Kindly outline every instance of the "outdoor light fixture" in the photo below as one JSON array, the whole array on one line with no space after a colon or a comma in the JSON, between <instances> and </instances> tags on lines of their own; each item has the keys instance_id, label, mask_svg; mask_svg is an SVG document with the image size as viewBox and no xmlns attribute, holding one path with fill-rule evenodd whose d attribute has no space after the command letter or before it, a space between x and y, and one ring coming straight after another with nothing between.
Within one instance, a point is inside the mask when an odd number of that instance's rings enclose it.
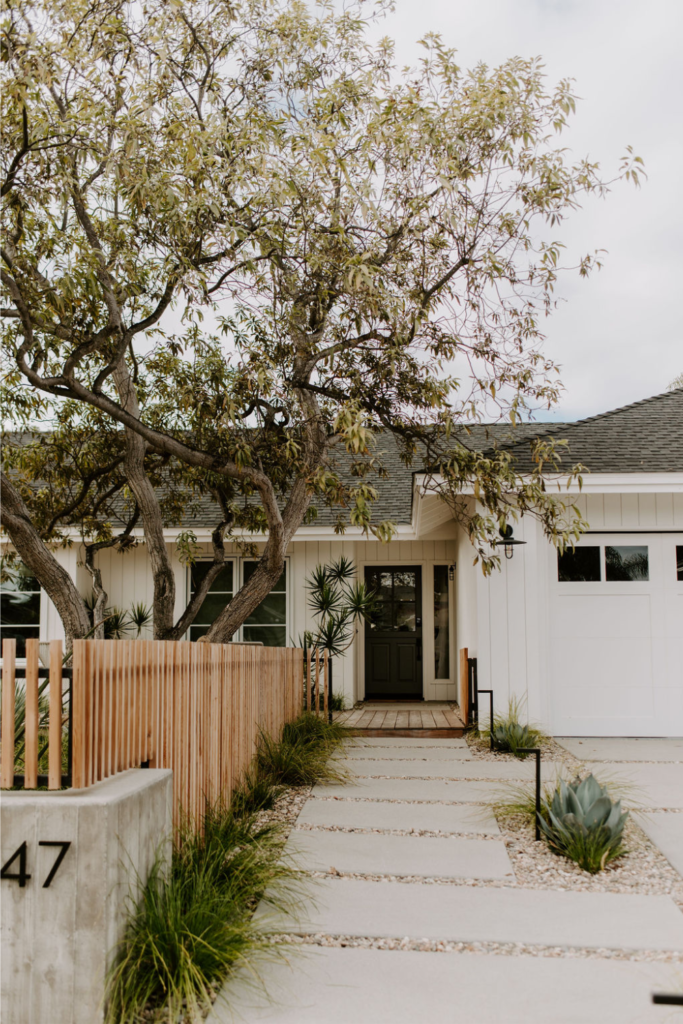
<instances>
[{"instance_id":1,"label":"outdoor light fixture","mask_svg":"<svg viewBox=\"0 0 683 1024\"><path fill-rule=\"evenodd\" d=\"M453 582L455 578L456 562L448 566L448 571L449 581Z\"/></svg>"},{"instance_id":2,"label":"outdoor light fixture","mask_svg":"<svg viewBox=\"0 0 683 1024\"><path fill-rule=\"evenodd\" d=\"M506 559L512 559L515 545L522 545L527 542L513 539L513 530L511 526L507 524L498 530L502 539L499 543L504 547L505 555Z\"/></svg>"}]
</instances>

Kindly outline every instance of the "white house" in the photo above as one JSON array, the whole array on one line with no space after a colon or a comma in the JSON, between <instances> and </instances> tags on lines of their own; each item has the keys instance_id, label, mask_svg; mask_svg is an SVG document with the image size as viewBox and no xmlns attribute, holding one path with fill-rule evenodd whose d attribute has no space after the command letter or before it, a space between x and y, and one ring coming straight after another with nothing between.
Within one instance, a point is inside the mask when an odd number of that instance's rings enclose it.
<instances>
[{"instance_id":1,"label":"white house","mask_svg":"<svg viewBox=\"0 0 683 1024\"><path fill-rule=\"evenodd\" d=\"M518 438L548 432L569 442L571 460L589 468L578 503L591 527L574 549L561 558L531 517L515 525L513 555L488 579L473 564L473 549L442 500L425 486L427 478L402 466L388 440L384 457L391 476L384 483L375 516L397 523L396 539L383 545L350 528L342 539L334 534L334 513L322 508L315 524L300 528L290 548L284 577L238 637L275 644L293 644L310 624L304 583L314 567L345 555L380 589L383 605L374 626L361 628L353 646L335 667L335 690L343 689L349 702L380 697L457 700L460 647L478 659L479 688L492 688L499 708L513 695L525 700L530 718L559 735L683 736L683 388L601 415L570 424L526 425L516 439L521 469L528 449ZM98 558L111 604L125 608L137 602L151 603L151 581L146 550L142 543L125 554L103 551ZM255 564L232 548L228 568L221 574L187 639L199 636ZM46 639L61 636L60 622L49 601L37 591L23 603L34 608L34 620L11 629ZM216 513L208 506L182 529L192 529L208 554ZM58 553L85 594L90 589L77 544ZM175 556L179 614L192 585L192 575ZM167 531L172 551L177 530Z\"/></svg>"}]
</instances>

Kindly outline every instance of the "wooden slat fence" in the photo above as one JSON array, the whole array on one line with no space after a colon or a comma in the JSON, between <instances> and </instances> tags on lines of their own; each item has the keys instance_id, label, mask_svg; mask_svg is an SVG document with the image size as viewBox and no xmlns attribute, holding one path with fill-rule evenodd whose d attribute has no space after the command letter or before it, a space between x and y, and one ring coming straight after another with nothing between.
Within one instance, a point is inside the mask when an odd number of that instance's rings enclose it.
<instances>
[{"instance_id":1,"label":"wooden slat fence","mask_svg":"<svg viewBox=\"0 0 683 1024\"><path fill-rule=\"evenodd\" d=\"M9 788L18 783L29 789L46 783L49 790L58 790L67 782L68 772L63 773L63 741L68 720L63 703L63 679L71 673L63 668L62 641L50 642L50 658L49 673L39 665L39 639L29 638L26 642L26 664L24 670L16 670L16 639L4 639L2 646L2 716L1 739L2 744L0 782L1 788ZM47 776L39 775L39 764L44 753L48 753ZM22 681L24 686L23 695L18 686ZM15 723L19 729L15 735Z\"/></svg>"},{"instance_id":2,"label":"wooden slat fence","mask_svg":"<svg viewBox=\"0 0 683 1024\"><path fill-rule=\"evenodd\" d=\"M173 769L176 824L182 812L199 817L207 803L229 794L242 778L254 755L260 729L274 736L305 707L327 714L329 676L327 652L308 650L305 661L303 649L138 640L81 640L74 642L71 718L71 779L62 776L62 741L65 719L62 702L62 643L54 640L50 645L49 712L38 710L38 640L28 640L26 663L26 727L24 788L35 788L38 782L38 753L48 740L48 787L53 790L70 781L74 788L85 788L127 769L143 765ZM2 788L16 783L14 716L16 695L15 640L3 641L2 736Z\"/></svg>"}]
</instances>

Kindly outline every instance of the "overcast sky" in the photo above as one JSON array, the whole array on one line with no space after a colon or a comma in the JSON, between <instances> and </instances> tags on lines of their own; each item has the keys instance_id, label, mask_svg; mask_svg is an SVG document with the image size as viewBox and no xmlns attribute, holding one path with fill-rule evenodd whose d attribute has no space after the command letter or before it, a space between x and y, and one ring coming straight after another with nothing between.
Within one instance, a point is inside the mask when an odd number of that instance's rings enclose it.
<instances>
[{"instance_id":1,"label":"overcast sky","mask_svg":"<svg viewBox=\"0 0 683 1024\"><path fill-rule=\"evenodd\" d=\"M495 65L512 56L543 56L551 80L572 76L581 100L565 142L578 156L586 154L601 163L606 176L612 177L627 143L645 160L648 179L640 190L619 182L607 200L590 200L582 211L570 216L561 236L573 257L600 247L608 250L603 269L589 278L566 277L559 287L564 302L546 323L546 352L561 364L565 394L555 419L574 419L605 411L664 391L672 379L683 372L683 206L680 199L683 168L683 86L681 47L683 39L683 0L412 0L396 0L396 11L382 23L382 33L396 39L398 64L415 64L421 52L414 42L428 31L440 32L446 44L456 48L463 68L482 60Z\"/></svg>"}]
</instances>

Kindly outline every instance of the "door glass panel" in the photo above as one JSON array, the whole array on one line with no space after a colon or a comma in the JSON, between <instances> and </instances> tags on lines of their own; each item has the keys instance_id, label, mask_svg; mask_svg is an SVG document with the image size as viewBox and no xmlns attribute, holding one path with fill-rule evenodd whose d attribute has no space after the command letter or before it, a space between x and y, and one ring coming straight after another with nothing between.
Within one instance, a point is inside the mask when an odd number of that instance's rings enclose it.
<instances>
[{"instance_id":1,"label":"door glass panel","mask_svg":"<svg viewBox=\"0 0 683 1024\"><path fill-rule=\"evenodd\" d=\"M606 546L605 551L606 581L645 581L649 579L648 546L622 546L614 547Z\"/></svg>"},{"instance_id":2,"label":"door glass panel","mask_svg":"<svg viewBox=\"0 0 683 1024\"><path fill-rule=\"evenodd\" d=\"M367 569L366 580L375 597L375 607L370 617L369 625L371 629L408 632L417 630L417 607L416 603L417 587L417 573L413 570L406 571L398 569L394 571Z\"/></svg>"},{"instance_id":3,"label":"door glass panel","mask_svg":"<svg viewBox=\"0 0 683 1024\"><path fill-rule=\"evenodd\" d=\"M449 620L448 566L434 566L434 640L435 662L435 679L450 679Z\"/></svg>"},{"instance_id":4,"label":"door glass panel","mask_svg":"<svg viewBox=\"0 0 683 1024\"><path fill-rule=\"evenodd\" d=\"M676 549L677 577L677 581L683 581L683 546L677 546Z\"/></svg>"},{"instance_id":5,"label":"door glass panel","mask_svg":"<svg viewBox=\"0 0 683 1024\"><path fill-rule=\"evenodd\" d=\"M415 595L416 581L414 572L405 572L401 571L393 573L394 593L394 600L404 600L415 601Z\"/></svg>"},{"instance_id":6,"label":"door glass panel","mask_svg":"<svg viewBox=\"0 0 683 1024\"><path fill-rule=\"evenodd\" d=\"M414 631L416 627L416 614L414 602L400 602L395 605L395 625L398 630L403 631Z\"/></svg>"}]
</instances>

